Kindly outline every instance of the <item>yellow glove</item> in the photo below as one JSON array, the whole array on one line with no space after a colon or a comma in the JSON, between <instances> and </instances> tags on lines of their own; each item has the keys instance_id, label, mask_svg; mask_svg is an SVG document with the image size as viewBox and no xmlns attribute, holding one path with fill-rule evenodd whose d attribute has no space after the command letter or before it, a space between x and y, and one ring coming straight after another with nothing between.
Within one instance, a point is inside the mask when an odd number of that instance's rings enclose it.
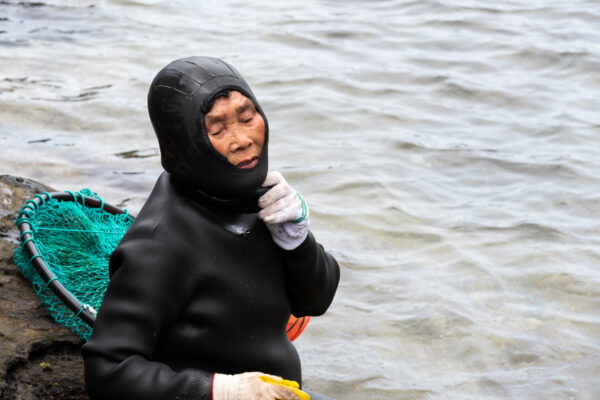
<instances>
[{"instance_id":1,"label":"yellow glove","mask_svg":"<svg viewBox=\"0 0 600 400\"><path fill-rule=\"evenodd\" d=\"M283 379L278 380L271 377L263 375L259 377L260 380L267 383L280 386L285 387L294 392L298 396L300 400L310 400L310 396L306 393L299 389L299 385L296 381L292 381Z\"/></svg>"},{"instance_id":2,"label":"yellow glove","mask_svg":"<svg viewBox=\"0 0 600 400\"><path fill-rule=\"evenodd\" d=\"M310 400L310 397L304 392L300 390L297 382L284 380L280 377L268 375L260 372L248 372L235 375L220 374L218 373L214 374L213 383L213 400Z\"/></svg>"}]
</instances>

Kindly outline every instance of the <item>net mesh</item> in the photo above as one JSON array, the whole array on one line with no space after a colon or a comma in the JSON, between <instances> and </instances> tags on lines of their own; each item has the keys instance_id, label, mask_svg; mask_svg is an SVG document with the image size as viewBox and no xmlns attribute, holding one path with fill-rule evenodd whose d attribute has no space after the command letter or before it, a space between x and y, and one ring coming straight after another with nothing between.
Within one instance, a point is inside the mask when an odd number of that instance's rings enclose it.
<instances>
[{"instance_id":1,"label":"net mesh","mask_svg":"<svg viewBox=\"0 0 600 400\"><path fill-rule=\"evenodd\" d=\"M108 267L109 257L134 219L126 213L114 215L100 208L86 207L79 202L50 199L35 207L26 204L17 225L22 219L30 223L33 241L46 264L67 290L85 306L89 306L94 314L100 305L109 282ZM33 266L23 244L15 250L15 262L21 269L24 276L31 282L36 293L43 301L55 320L87 341L93 329L62 303L49 286L49 282L44 282ZM101 200L99 196L88 189L83 189L78 193Z\"/></svg>"}]
</instances>

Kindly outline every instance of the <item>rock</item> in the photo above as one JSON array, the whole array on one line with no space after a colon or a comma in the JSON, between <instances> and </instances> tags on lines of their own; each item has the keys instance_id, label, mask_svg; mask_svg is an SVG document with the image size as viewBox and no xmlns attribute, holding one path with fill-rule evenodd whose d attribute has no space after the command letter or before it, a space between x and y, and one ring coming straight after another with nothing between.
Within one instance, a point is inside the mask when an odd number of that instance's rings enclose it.
<instances>
[{"instance_id":1,"label":"rock","mask_svg":"<svg viewBox=\"0 0 600 400\"><path fill-rule=\"evenodd\" d=\"M42 303L35 294L30 283L21 275L20 270L13 262L13 252L18 244L17 238L19 234L14 222L23 204L37 193L53 190L37 182L13 176L3 175L0 179L0 399L5 400L89 400L84 388L83 371L83 362L80 351L83 342L74 334L54 321Z\"/></svg>"}]
</instances>

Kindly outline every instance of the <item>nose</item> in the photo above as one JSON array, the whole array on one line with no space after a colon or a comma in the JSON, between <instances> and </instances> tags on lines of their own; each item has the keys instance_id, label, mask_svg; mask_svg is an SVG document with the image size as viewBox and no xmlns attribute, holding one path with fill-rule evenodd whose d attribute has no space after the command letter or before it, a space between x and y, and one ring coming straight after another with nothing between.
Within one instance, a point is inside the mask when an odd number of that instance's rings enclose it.
<instances>
[{"instance_id":1,"label":"nose","mask_svg":"<svg viewBox=\"0 0 600 400\"><path fill-rule=\"evenodd\" d=\"M235 129L232 133L231 151L243 150L250 146L253 142L246 132L242 129Z\"/></svg>"}]
</instances>

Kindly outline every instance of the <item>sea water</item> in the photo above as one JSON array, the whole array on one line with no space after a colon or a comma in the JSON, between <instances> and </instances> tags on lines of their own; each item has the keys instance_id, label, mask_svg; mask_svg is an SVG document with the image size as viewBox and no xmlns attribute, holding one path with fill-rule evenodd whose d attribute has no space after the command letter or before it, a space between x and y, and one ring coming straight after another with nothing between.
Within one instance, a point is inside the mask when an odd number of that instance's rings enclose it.
<instances>
[{"instance_id":1,"label":"sea water","mask_svg":"<svg viewBox=\"0 0 600 400\"><path fill-rule=\"evenodd\" d=\"M305 386L340 399L600 399L600 5L595 1L356 0L248 1L69 0L0 1L0 172L35 179L61 190L93 189L110 202L138 212L161 171L159 150L146 110L147 89L155 73L173 59L193 55L219 56L237 67L251 84L268 117L270 126L270 162L308 201L314 235L341 263L341 283L334 302L324 317L314 318L296 343L302 357Z\"/></svg>"}]
</instances>

